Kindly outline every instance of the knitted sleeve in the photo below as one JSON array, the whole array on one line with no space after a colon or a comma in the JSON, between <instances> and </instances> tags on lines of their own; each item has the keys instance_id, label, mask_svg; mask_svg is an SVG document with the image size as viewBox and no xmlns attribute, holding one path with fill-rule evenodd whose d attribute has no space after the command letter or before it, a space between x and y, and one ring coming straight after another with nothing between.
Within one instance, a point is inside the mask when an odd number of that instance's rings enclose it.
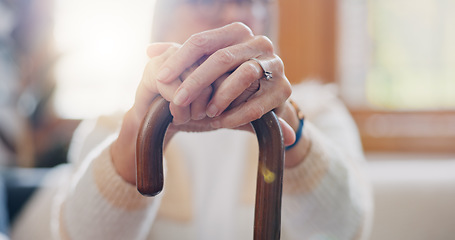
<instances>
[{"instance_id":1,"label":"knitted sleeve","mask_svg":"<svg viewBox=\"0 0 455 240\"><path fill-rule=\"evenodd\" d=\"M70 157L76 169L69 183L62 187L55 201L53 216L54 223L53 233L60 239L145 239L159 207L160 197L148 198L140 195L134 186L124 181L116 172L112 163L109 149L116 135L106 137L110 129L114 130L118 125L113 122L110 126L106 119L99 119L92 128L87 128L82 132L87 132L87 129L93 129L87 133L75 133L83 139L79 142L87 145L81 146L72 146ZM107 139L96 147L95 143L101 138ZM74 138L75 144L79 141Z\"/></svg>"},{"instance_id":2,"label":"knitted sleeve","mask_svg":"<svg viewBox=\"0 0 455 240\"><path fill-rule=\"evenodd\" d=\"M46 178L41 189L31 199L14 224L12 231L12 239L57 239L61 240L74 239L145 239L159 208L161 197L150 198L144 197L137 192L136 188L123 180L116 172L112 163L109 148L116 136L121 123L122 115L114 115L109 117L100 117L96 121L90 120L84 121L75 132L69 154L70 163L57 167L50 172Z\"/></svg>"},{"instance_id":3,"label":"knitted sleeve","mask_svg":"<svg viewBox=\"0 0 455 240\"><path fill-rule=\"evenodd\" d=\"M144 239L147 235L150 227L158 209L159 203L159 198L147 198L139 194L135 187L127 183L116 173L111 161L110 152L108 147L103 147L96 153L86 159L87 163L83 163L74 175L73 179L68 187L67 191L62 192L60 197L56 201L56 210L53 218L57 227L54 232L59 236L59 239Z\"/></svg>"},{"instance_id":4,"label":"knitted sleeve","mask_svg":"<svg viewBox=\"0 0 455 240\"><path fill-rule=\"evenodd\" d=\"M372 199L368 180L364 176L360 169L364 159L357 130L348 112L339 100L320 86L316 87L306 86L304 91L295 90L293 98L302 108L305 113L305 128L303 134L307 134L311 140L310 150L303 162L298 166L285 170L283 196L282 223L283 239L365 239L368 233L372 215ZM307 96L317 92L318 96Z\"/></svg>"}]
</instances>

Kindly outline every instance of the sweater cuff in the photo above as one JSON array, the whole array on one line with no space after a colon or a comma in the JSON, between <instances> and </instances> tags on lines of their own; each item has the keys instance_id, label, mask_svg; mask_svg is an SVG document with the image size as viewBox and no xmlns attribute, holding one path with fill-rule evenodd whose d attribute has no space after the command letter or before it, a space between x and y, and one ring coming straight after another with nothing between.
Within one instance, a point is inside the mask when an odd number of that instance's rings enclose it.
<instances>
[{"instance_id":1,"label":"sweater cuff","mask_svg":"<svg viewBox=\"0 0 455 240\"><path fill-rule=\"evenodd\" d=\"M283 183L283 193L288 194L307 193L311 191L320 184L322 180L329 170L329 159L326 148L317 129L308 121L305 126L304 133L308 135L311 140L311 144L305 159L298 165L292 168L286 168L284 172Z\"/></svg>"},{"instance_id":2,"label":"sweater cuff","mask_svg":"<svg viewBox=\"0 0 455 240\"><path fill-rule=\"evenodd\" d=\"M112 158L110 154L110 145L102 151L99 157L94 160L93 165L92 172L95 183L100 193L106 201L119 208L127 210L137 210L144 209L152 202L153 198L146 197L140 194L135 186L127 182L120 176L119 176L114 167L112 162Z\"/></svg>"}]
</instances>

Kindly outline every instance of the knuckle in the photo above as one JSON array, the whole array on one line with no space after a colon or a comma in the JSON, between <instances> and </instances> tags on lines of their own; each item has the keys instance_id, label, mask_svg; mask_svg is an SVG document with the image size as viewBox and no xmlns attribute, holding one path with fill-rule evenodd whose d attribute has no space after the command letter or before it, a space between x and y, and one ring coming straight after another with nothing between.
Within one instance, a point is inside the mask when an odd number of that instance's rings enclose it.
<instances>
[{"instance_id":1,"label":"knuckle","mask_svg":"<svg viewBox=\"0 0 455 240\"><path fill-rule=\"evenodd\" d=\"M284 95L286 100L292 93L292 90L290 82L289 82L286 78L284 83L285 85L283 92L283 97Z\"/></svg>"},{"instance_id":2,"label":"knuckle","mask_svg":"<svg viewBox=\"0 0 455 240\"><path fill-rule=\"evenodd\" d=\"M186 80L184 80L183 84L185 84L187 88L188 87L192 89L199 89L203 88L204 84L204 80L197 72L193 72Z\"/></svg>"},{"instance_id":3,"label":"knuckle","mask_svg":"<svg viewBox=\"0 0 455 240\"><path fill-rule=\"evenodd\" d=\"M248 61L242 69L242 75L247 79L257 79L261 72L260 71L256 65L257 64L252 61Z\"/></svg>"},{"instance_id":4,"label":"knuckle","mask_svg":"<svg viewBox=\"0 0 455 240\"><path fill-rule=\"evenodd\" d=\"M276 67L277 71L281 74L284 74L284 63L280 57L278 55L274 54L274 55L276 62Z\"/></svg>"},{"instance_id":5,"label":"knuckle","mask_svg":"<svg viewBox=\"0 0 455 240\"><path fill-rule=\"evenodd\" d=\"M213 56L215 61L216 61L221 64L230 64L235 61L235 57L233 53L228 49L221 49L217 51L216 51L214 55Z\"/></svg>"},{"instance_id":6,"label":"knuckle","mask_svg":"<svg viewBox=\"0 0 455 240\"><path fill-rule=\"evenodd\" d=\"M255 37L255 41L262 46L263 50L267 53L273 53L274 51L274 46L272 42L268 37L261 35Z\"/></svg>"},{"instance_id":7,"label":"knuckle","mask_svg":"<svg viewBox=\"0 0 455 240\"><path fill-rule=\"evenodd\" d=\"M188 40L188 42L197 47L202 48L207 45L208 41L208 37L203 33L196 33L198 34L193 34Z\"/></svg>"},{"instance_id":8,"label":"knuckle","mask_svg":"<svg viewBox=\"0 0 455 240\"><path fill-rule=\"evenodd\" d=\"M249 85L246 89L247 92L253 93L259 90L260 87L259 80L257 80L255 81Z\"/></svg>"},{"instance_id":9,"label":"knuckle","mask_svg":"<svg viewBox=\"0 0 455 240\"><path fill-rule=\"evenodd\" d=\"M284 65L282 59L275 55L275 59L273 59L272 64L274 65L273 70L274 68L274 73L276 73L276 83L281 90L282 95L287 98L291 95L292 91L291 84L287 78L284 71Z\"/></svg>"},{"instance_id":10,"label":"knuckle","mask_svg":"<svg viewBox=\"0 0 455 240\"><path fill-rule=\"evenodd\" d=\"M235 22L231 25L238 31L243 35L251 37L255 36L254 35L253 31L245 24L241 22Z\"/></svg>"}]
</instances>

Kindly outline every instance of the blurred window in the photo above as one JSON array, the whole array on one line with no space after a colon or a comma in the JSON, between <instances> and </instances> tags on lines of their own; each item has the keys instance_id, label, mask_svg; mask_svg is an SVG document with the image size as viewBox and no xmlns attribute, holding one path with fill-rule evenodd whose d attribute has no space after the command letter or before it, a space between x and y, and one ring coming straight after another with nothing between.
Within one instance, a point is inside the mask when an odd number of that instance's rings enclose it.
<instances>
[{"instance_id":1,"label":"blurred window","mask_svg":"<svg viewBox=\"0 0 455 240\"><path fill-rule=\"evenodd\" d=\"M306 0L281 0L280 5L281 30L280 43L281 56L286 65L287 75L293 82L314 78L338 84L341 96L348 106L359 128L364 148L368 152L410 152L455 153L455 14L455 0L326 0L322 1Z\"/></svg>"},{"instance_id":2,"label":"blurred window","mask_svg":"<svg viewBox=\"0 0 455 240\"><path fill-rule=\"evenodd\" d=\"M420 0L416 1L404 0L374 0L362 1L342 0L340 6L341 38L342 54L341 58L345 63L341 62L341 72L346 72L341 77L345 96L353 105L358 105L358 100L362 93L353 91L355 83L361 86L365 99L364 103L377 108L397 110L414 110L451 109L455 108L455 45L455 1L439 0Z\"/></svg>"},{"instance_id":3,"label":"blurred window","mask_svg":"<svg viewBox=\"0 0 455 240\"><path fill-rule=\"evenodd\" d=\"M401 1L386 0L376 1L370 0L368 8L368 21L372 43L371 66L368 73L366 89L369 102L377 106L394 109L408 109L455 108L455 14L455 1L447 0L437 0Z\"/></svg>"}]
</instances>

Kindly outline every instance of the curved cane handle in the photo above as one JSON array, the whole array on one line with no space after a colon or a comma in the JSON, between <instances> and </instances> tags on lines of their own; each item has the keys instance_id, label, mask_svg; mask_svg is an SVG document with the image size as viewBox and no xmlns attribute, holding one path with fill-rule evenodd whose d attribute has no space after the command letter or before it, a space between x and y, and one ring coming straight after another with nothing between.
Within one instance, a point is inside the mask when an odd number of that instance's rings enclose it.
<instances>
[{"instance_id":1,"label":"curved cane handle","mask_svg":"<svg viewBox=\"0 0 455 240\"><path fill-rule=\"evenodd\" d=\"M257 179L254 232L254 240L271 240L280 238L281 210L282 183L284 160L284 147L282 133L277 117L273 112L269 112L259 119L252 122L254 128L258 139L259 147L259 161ZM168 126L172 120L172 117L169 110L169 103L161 97L157 97L153 102L143 121L142 127L139 132L137 140L136 151L137 181L137 188L140 193L147 196L154 196L161 192L164 182L162 156L164 137Z\"/></svg>"}]
</instances>

